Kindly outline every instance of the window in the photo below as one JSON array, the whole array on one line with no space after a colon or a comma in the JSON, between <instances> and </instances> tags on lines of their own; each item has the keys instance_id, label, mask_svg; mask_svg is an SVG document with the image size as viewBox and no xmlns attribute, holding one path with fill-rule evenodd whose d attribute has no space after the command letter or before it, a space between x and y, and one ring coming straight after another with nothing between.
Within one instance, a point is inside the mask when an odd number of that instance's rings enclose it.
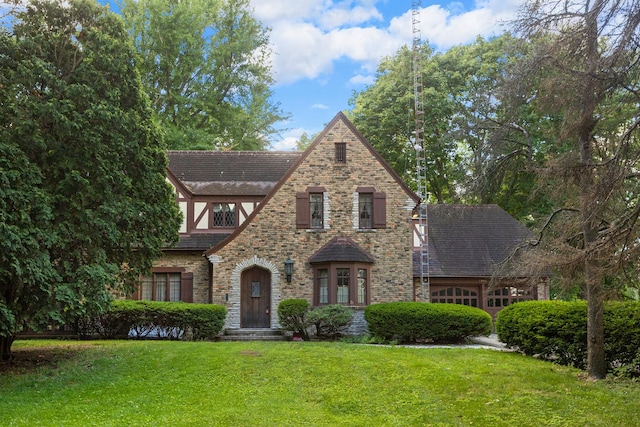
<instances>
[{"instance_id":1,"label":"window","mask_svg":"<svg viewBox=\"0 0 640 427\"><path fill-rule=\"evenodd\" d=\"M447 287L449 288L436 289L431 292L431 303L448 303L464 305L475 307L478 307L478 294L477 290L457 287Z\"/></svg>"},{"instance_id":2,"label":"window","mask_svg":"<svg viewBox=\"0 0 640 427\"><path fill-rule=\"evenodd\" d=\"M357 290L357 304L362 305L366 304L367 298L367 286L368 288L367 279L367 270L361 268L358 269Z\"/></svg>"},{"instance_id":3,"label":"window","mask_svg":"<svg viewBox=\"0 0 640 427\"><path fill-rule=\"evenodd\" d=\"M323 228L323 193L311 193L310 196L310 228Z\"/></svg>"},{"instance_id":4,"label":"window","mask_svg":"<svg viewBox=\"0 0 640 427\"><path fill-rule=\"evenodd\" d=\"M354 195L354 227L361 230L376 229L386 228L386 194L383 192L376 191L374 187L358 187Z\"/></svg>"},{"instance_id":5,"label":"window","mask_svg":"<svg viewBox=\"0 0 640 427\"><path fill-rule=\"evenodd\" d=\"M350 300L349 297L350 274L350 269L346 268L338 268L337 271L337 297L336 301L338 305L339 304L348 305Z\"/></svg>"},{"instance_id":6,"label":"window","mask_svg":"<svg viewBox=\"0 0 640 427\"><path fill-rule=\"evenodd\" d=\"M235 208L235 204L221 203L213 203L213 227L235 227L236 221Z\"/></svg>"},{"instance_id":7,"label":"window","mask_svg":"<svg viewBox=\"0 0 640 427\"><path fill-rule=\"evenodd\" d=\"M316 305L338 304L351 306L368 304L368 295L369 283L368 276L369 270L368 266L345 263L334 263L329 265L317 266L314 270L315 281L314 298Z\"/></svg>"},{"instance_id":8,"label":"window","mask_svg":"<svg viewBox=\"0 0 640 427\"><path fill-rule=\"evenodd\" d=\"M505 287L487 291L487 307L505 307L516 302L527 301L534 298L530 289L525 289L514 287Z\"/></svg>"},{"instance_id":9,"label":"window","mask_svg":"<svg viewBox=\"0 0 640 427\"><path fill-rule=\"evenodd\" d=\"M132 295L133 299L176 302L180 301L189 302L193 302L193 274L191 273L172 271L158 271L148 275L142 276L138 290ZM165 270L163 267L157 270Z\"/></svg>"},{"instance_id":10,"label":"window","mask_svg":"<svg viewBox=\"0 0 640 427\"><path fill-rule=\"evenodd\" d=\"M358 210L358 216L359 220L358 224L360 229L369 229L373 228L373 194L369 193L359 193Z\"/></svg>"},{"instance_id":11,"label":"window","mask_svg":"<svg viewBox=\"0 0 640 427\"><path fill-rule=\"evenodd\" d=\"M336 143L335 146L335 162L338 163L346 163L346 143Z\"/></svg>"},{"instance_id":12,"label":"window","mask_svg":"<svg viewBox=\"0 0 640 427\"><path fill-rule=\"evenodd\" d=\"M328 269L318 269L317 273L317 286L319 295L318 300L319 304L328 304L329 299L328 298L328 282L329 284L328 277L329 279L328 273Z\"/></svg>"},{"instance_id":13,"label":"window","mask_svg":"<svg viewBox=\"0 0 640 427\"><path fill-rule=\"evenodd\" d=\"M312 229L321 230L327 228L326 217L328 215L327 196L326 191L324 187L308 187L306 192L296 192L296 228L301 229Z\"/></svg>"}]
</instances>

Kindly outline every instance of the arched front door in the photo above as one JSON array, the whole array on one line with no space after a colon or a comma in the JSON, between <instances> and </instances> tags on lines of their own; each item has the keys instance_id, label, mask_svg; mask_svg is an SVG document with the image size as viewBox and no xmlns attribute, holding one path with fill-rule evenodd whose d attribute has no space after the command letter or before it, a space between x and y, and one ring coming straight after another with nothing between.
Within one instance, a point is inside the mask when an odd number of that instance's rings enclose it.
<instances>
[{"instance_id":1,"label":"arched front door","mask_svg":"<svg viewBox=\"0 0 640 427\"><path fill-rule=\"evenodd\" d=\"M270 271L258 267L253 267L242 272L241 279L241 328L270 328L270 298L271 294Z\"/></svg>"}]
</instances>

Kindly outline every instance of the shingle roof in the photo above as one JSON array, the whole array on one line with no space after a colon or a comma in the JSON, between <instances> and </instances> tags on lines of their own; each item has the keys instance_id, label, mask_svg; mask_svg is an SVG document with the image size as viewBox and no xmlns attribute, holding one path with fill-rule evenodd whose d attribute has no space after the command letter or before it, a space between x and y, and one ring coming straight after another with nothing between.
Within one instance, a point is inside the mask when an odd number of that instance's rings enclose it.
<instances>
[{"instance_id":1,"label":"shingle roof","mask_svg":"<svg viewBox=\"0 0 640 427\"><path fill-rule=\"evenodd\" d=\"M455 205L440 204L428 206L429 264L430 269L429 274L434 277L491 277L496 265L503 261L518 244L531 237L532 233L522 224L497 205ZM414 251L414 276L420 276L419 254Z\"/></svg>"},{"instance_id":2,"label":"shingle roof","mask_svg":"<svg viewBox=\"0 0 640 427\"><path fill-rule=\"evenodd\" d=\"M285 174L301 155L301 152L250 151L168 151L169 168L173 175L178 179L193 193L197 195L266 195Z\"/></svg>"},{"instance_id":3,"label":"shingle roof","mask_svg":"<svg viewBox=\"0 0 640 427\"><path fill-rule=\"evenodd\" d=\"M224 240L230 234L226 233L198 233L200 234L181 235L179 241L169 250L200 250L204 251Z\"/></svg>"},{"instance_id":4,"label":"shingle roof","mask_svg":"<svg viewBox=\"0 0 640 427\"><path fill-rule=\"evenodd\" d=\"M354 262L373 263L374 259L353 241L347 237L341 237L339 236L332 239L309 258L309 263L314 264L328 262Z\"/></svg>"}]
</instances>

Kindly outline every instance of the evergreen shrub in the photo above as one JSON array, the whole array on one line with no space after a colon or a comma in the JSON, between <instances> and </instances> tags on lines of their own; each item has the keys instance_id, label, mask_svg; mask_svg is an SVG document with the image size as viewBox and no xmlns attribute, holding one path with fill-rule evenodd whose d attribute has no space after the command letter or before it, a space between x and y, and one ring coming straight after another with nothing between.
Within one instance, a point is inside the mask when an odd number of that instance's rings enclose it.
<instances>
[{"instance_id":1,"label":"evergreen shrub","mask_svg":"<svg viewBox=\"0 0 640 427\"><path fill-rule=\"evenodd\" d=\"M413 302L393 302L387 303L370 305L365 310L365 316L370 334L374 337L387 341L394 340L401 342L432 342L436 343L451 342L459 342L470 336L488 335L491 331L491 316L481 309L462 305Z\"/></svg>"},{"instance_id":2,"label":"evergreen shrub","mask_svg":"<svg viewBox=\"0 0 640 427\"><path fill-rule=\"evenodd\" d=\"M310 325L307 318L307 314L309 310L310 305L308 301L304 299L288 299L280 302L278 306L278 315L280 324L283 329L291 332L301 337L305 340L309 339L307 328Z\"/></svg>"},{"instance_id":3,"label":"evergreen shrub","mask_svg":"<svg viewBox=\"0 0 640 427\"><path fill-rule=\"evenodd\" d=\"M496 331L500 340L510 347L515 348L525 354L567 365L585 369L587 361L587 301L566 302L562 301L529 301L514 304L505 308L498 313L496 323ZM610 372L619 372L628 375L640 375L640 302L606 302L604 308L605 356Z\"/></svg>"},{"instance_id":4,"label":"evergreen shrub","mask_svg":"<svg viewBox=\"0 0 640 427\"><path fill-rule=\"evenodd\" d=\"M316 330L316 335L321 338L324 337L328 337L336 339L345 328L350 324L353 317L353 310L342 305L335 304L319 307L314 309L308 313L307 318L309 324L314 325Z\"/></svg>"},{"instance_id":5,"label":"evergreen shrub","mask_svg":"<svg viewBox=\"0 0 640 427\"><path fill-rule=\"evenodd\" d=\"M214 304L196 304L176 302L137 301L125 300L113 301L110 310L92 321L94 332L105 338L116 338L125 337L130 333L137 338L151 337L164 339L180 339L187 338L195 340L212 339L222 331L226 315L226 306Z\"/></svg>"}]
</instances>

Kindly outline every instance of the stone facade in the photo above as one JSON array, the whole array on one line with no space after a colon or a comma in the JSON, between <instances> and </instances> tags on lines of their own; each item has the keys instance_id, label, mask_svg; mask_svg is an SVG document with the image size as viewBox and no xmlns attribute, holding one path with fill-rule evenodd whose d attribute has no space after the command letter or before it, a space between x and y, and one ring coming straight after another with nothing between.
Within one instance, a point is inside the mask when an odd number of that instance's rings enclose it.
<instances>
[{"instance_id":1,"label":"stone facade","mask_svg":"<svg viewBox=\"0 0 640 427\"><path fill-rule=\"evenodd\" d=\"M184 269L185 272L193 273L193 303L210 303L210 264L204 256L202 251L165 251L163 257L154 263L154 268L167 268Z\"/></svg>"},{"instance_id":2,"label":"stone facade","mask_svg":"<svg viewBox=\"0 0 640 427\"><path fill-rule=\"evenodd\" d=\"M271 271L271 328L277 327L277 305L282 299L303 298L313 302L313 268L308 259L334 237L346 235L376 260L371 267L369 282L370 303L412 300L412 230L411 215L417 201L414 196L340 113L303 156L298 164L265 200L259 209L227 244L207 253L213 265L212 288L212 303L226 304L228 311L227 328L238 328L240 312L240 278L242 271L257 265ZM354 227L354 195L358 187L372 187L386 194L386 227L365 231ZM296 229L296 192L305 192L308 187L325 187L325 228L320 230ZM284 273L284 262L288 257L295 262L291 283L279 279ZM346 163L335 163L335 143L346 143Z\"/></svg>"}]
</instances>

